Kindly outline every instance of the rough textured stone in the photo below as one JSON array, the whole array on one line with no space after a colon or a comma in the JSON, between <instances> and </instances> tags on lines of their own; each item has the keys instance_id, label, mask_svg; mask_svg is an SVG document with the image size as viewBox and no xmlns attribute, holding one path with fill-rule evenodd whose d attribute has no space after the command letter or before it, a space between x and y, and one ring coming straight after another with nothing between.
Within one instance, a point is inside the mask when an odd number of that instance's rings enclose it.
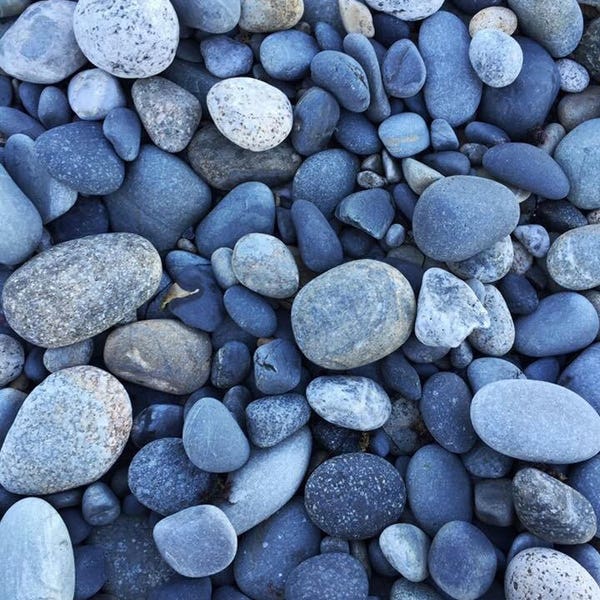
<instances>
[{"instance_id":1,"label":"rough textured stone","mask_svg":"<svg viewBox=\"0 0 600 600\"><path fill-rule=\"evenodd\" d=\"M489 29L493 29L502 31L511 36L516 30L518 22L517 17L514 12L507 8L502 6L488 6L475 14L471 19L469 26L469 32L472 37L480 30Z\"/></svg>"},{"instance_id":2,"label":"rough textured stone","mask_svg":"<svg viewBox=\"0 0 600 600\"><path fill-rule=\"evenodd\" d=\"M430 545L430 541L427 535L420 529L414 525L406 523L399 523L388 527L382 532L379 538L379 544L384 555L397 572L411 582L419 582L425 580L429 574L427 566L427 557Z\"/></svg>"},{"instance_id":3,"label":"rough textured stone","mask_svg":"<svg viewBox=\"0 0 600 600\"><path fill-rule=\"evenodd\" d=\"M464 279L474 278L478 280L483 284L492 283L501 279L508 273L512 265L514 257L514 250L510 235L502 239L484 250L465 260L457 262L449 262L447 265L450 271L456 275Z\"/></svg>"},{"instance_id":4,"label":"rough textured stone","mask_svg":"<svg viewBox=\"0 0 600 600\"><path fill-rule=\"evenodd\" d=\"M239 22L240 28L250 32L268 32L282 30L292 28L301 19L304 9L304 4L303 0L290 0L282 3L277 0L241 0L241 16Z\"/></svg>"},{"instance_id":5,"label":"rough textured stone","mask_svg":"<svg viewBox=\"0 0 600 600\"><path fill-rule=\"evenodd\" d=\"M366 0L368 5L375 10L384 12L404 21L415 21L425 19L439 10L443 3L443 0Z\"/></svg>"},{"instance_id":6,"label":"rough textured stone","mask_svg":"<svg viewBox=\"0 0 600 600\"><path fill-rule=\"evenodd\" d=\"M18 377L22 371L25 359L23 347L18 340L6 334L0 334L0 386L3 387Z\"/></svg>"}]
</instances>

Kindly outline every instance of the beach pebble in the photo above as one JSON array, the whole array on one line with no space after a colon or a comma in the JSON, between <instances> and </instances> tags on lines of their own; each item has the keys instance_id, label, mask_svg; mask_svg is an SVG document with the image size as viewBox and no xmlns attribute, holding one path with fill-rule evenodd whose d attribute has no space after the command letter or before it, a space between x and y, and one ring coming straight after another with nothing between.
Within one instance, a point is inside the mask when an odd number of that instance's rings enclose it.
<instances>
[{"instance_id":1,"label":"beach pebble","mask_svg":"<svg viewBox=\"0 0 600 600\"><path fill-rule=\"evenodd\" d=\"M550 245L550 240L548 232L542 225L535 224L517 226L513 233L515 237L526 249L528 253L535 257L540 258L544 257L548 252Z\"/></svg>"},{"instance_id":2,"label":"beach pebble","mask_svg":"<svg viewBox=\"0 0 600 600\"><path fill-rule=\"evenodd\" d=\"M409 581L418 582L425 580L428 576L427 560L430 544L428 536L420 529L414 525L406 523L400 523L386 527L379 537L379 545L385 557L396 571Z\"/></svg>"},{"instance_id":3,"label":"beach pebble","mask_svg":"<svg viewBox=\"0 0 600 600\"><path fill-rule=\"evenodd\" d=\"M516 14L509 9L503 6L496 6L490 5L476 13L471 19L469 26L469 34L473 37L481 30L489 29L498 30L503 32L510 36L515 32L518 23Z\"/></svg>"},{"instance_id":4,"label":"beach pebble","mask_svg":"<svg viewBox=\"0 0 600 600\"><path fill-rule=\"evenodd\" d=\"M172 3L182 23L194 29L198 29L208 33L219 34L228 32L235 28L240 18L241 10L240 0L220 0L207 4L199 0L173 0Z\"/></svg>"},{"instance_id":5,"label":"beach pebble","mask_svg":"<svg viewBox=\"0 0 600 600\"><path fill-rule=\"evenodd\" d=\"M369 37L373 37L375 33L375 29L373 23L373 17L368 7L363 4L358 0L340 0L339 5L341 20L347 33L359 33Z\"/></svg>"},{"instance_id":6,"label":"beach pebble","mask_svg":"<svg viewBox=\"0 0 600 600\"><path fill-rule=\"evenodd\" d=\"M443 0L366 0L366 2L372 9L386 13L404 21L418 21L426 18L438 11L443 4Z\"/></svg>"},{"instance_id":7,"label":"beach pebble","mask_svg":"<svg viewBox=\"0 0 600 600\"><path fill-rule=\"evenodd\" d=\"M510 236L506 236L486 249L465 260L457 262L448 262L447 266L450 271L456 275L464 279L474 278L484 284L488 283L492 283L502 279L509 271L513 263L514 257L514 248Z\"/></svg>"},{"instance_id":8,"label":"beach pebble","mask_svg":"<svg viewBox=\"0 0 600 600\"><path fill-rule=\"evenodd\" d=\"M241 29L251 32L268 32L289 29L299 22L303 14L304 8L304 4L303 0L290 0L282 4L276 0L241 0L241 17L239 21L239 25Z\"/></svg>"},{"instance_id":9,"label":"beach pebble","mask_svg":"<svg viewBox=\"0 0 600 600\"><path fill-rule=\"evenodd\" d=\"M382 76L386 92L393 97L400 98L410 97L420 92L426 80L426 66L417 48L409 39L401 39L393 43L385 54L382 66Z\"/></svg>"},{"instance_id":10,"label":"beach pebble","mask_svg":"<svg viewBox=\"0 0 600 600\"><path fill-rule=\"evenodd\" d=\"M70 80L68 88L68 96L69 104L74 113L82 120L102 120L115 108L125 107L127 101L118 79L101 69L96 68L79 72Z\"/></svg>"},{"instance_id":11,"label":"beach pebble","mask_svg":"<svg viewBox=\"0 0 600 600\"><path fill-rule=\"evenodd\" d=\"M566 92L575 93L583 92L588 86L590 82L590 77L585 67L572 59L564 58L556 61L560 79L561 89Z\"/></svg>"},{"instance_id":12,"label":"beach pebble","mask_svg":"<svg viewBox=\"0 0 600 600\"><path fill-rule=\"evenodd\" d=\"M520 73L523 62L523 53L518 43L509 35L498 29L484 29L475 33L469 45L469 58L472 66L483 83L494 88L501 88L513 83Z\"/></svg>"},{"instance_id":13,"label":"beach pebble","mask_svg":"<svg viewBox=\"0 0 600 600\"><path fill-rule=\"evenodd\" d=\"M0 334L0 386L4 386L17 378L21 373L23 369L25 358L23 347L18 340L6 334Z\"/></svg>"},{"instance_id":14,"label":"beach pebble","mask_svg":"<svg viewBox=\"0 0 600 600\"><path fill-rule=\"evenodd\" d=\"M106 484L102 482L96 482L87 487L82 497L82 514L86 522L93 526L104 526L113 522L118 518L121 508L119 500L111 488Z\"/></svg>"},{"instance_id":15,"label":"beach pebble","mask_svg":"<svg viewBox=\"0 0 600 600\"><path fill-rule=\"evenodd\" d=\"M294 389L300 382L302 374L302 366L301 355L293 342L282 339L276 339L258 347L253 356L255 381L258 389L265 394L282 394Z\"/></svg>"},{"instance_id":16,"label":"beach pebble","mask_svg":"<svg viewBox=\"0 0 600 600\"><path fill-rule=\"evenodd\" d=\"M334 132L340 117L340 108L333 95L317 86L313 86L303 94L294 107L294 124L291 135L291 140L296 151L305 156L309 156L325 149ZM319 114L319 120L314 118L314 114Z\"/></svg>"},{"instance_id":17,"label":"beach pebble","mask_svg":"<svg viewBox=\"0 0 600 600\"><path fill-rule=\"evenodd\" d=\"M123 160L128 161L134 160L138 155L140 147L142 127L139 119L135 111L127 108L115 108L106 117L103 123L103 134L109 140L118 156Z\"/></svg>"},{"instance_id":18,"label":"beach pebble","mask_svg":"<svg viewBox=\"0 0 600 600\"><path fill-rule=\"evenodd\" d=\"M378 133L379 137L390 154L396 158L404 158L418 154L429 147L430 140L428 127L422 117L417 114L409 112L391 116L387 119L379 126Z\"/></svg>"},{"instance_id":19,"label":"beach pebble","mask_svg":"<svg viewBox=\"0 0 600 600\"><path fill-rule=\"evenodd\" d=\"M312 59L320 51L316 42L311 36L304 32L292 29L273 33L267 36L260 45L260 61L268 75L278 80L289 81L300 79L308 73ZM366 9L364 5L359 5Z\"/></svg>"},{"instance_id":20,"label":"beach pebble","mask_svg":"<svg viewBox=\"0 0 600 600\"><path fill-rule=\"evenodd\" d=\"M515 326L511 315L505 300L499 290L495 286L489 285L485 285L485 295L483 299L483 307L487 311L490 323L489 327L485 328L477 328L471 333L468 339L472 346L481 352L490 356L502 356L509 352L515 341Z\"/></svg>"},{"instance_id":21,"label":"beach pebble","mask_svg":"<svg viewBox=\"0 0 600 600\"><path fill-rule=\"evenodd\" d=\"M223 78L235 77L246 74L252 69L254 58L251 48L246 44L235 40L225 35L219 35L206 38L200 44L200 50L207 70L216 77Z\"/></svg>"},{"instance_id":22,"label":"beach pebble","mask_svg":"<svg viewBox=\"0 0 600 600\"><path fill-rule=\"evenodd\" d=\"M338 205L335 213L337 219L346 224L357 228L378 240L382 239L393 221L395 212L390 194L386 191L381 189L373 189L354 193L343 199Z\"/></svg>"},{"instance_id":23,"label":"beach pebble","mask_svg":"<svg viewBox=\"0 0 600 600\"><path fill-rule=\"evenodd\" d=\"M475 482L474 494L475 513L478 519L482 522L489 525L501 527L510 527L514 519L514 513L512 487L512 483L510 479L490 479Z\"/></svg>"},{"instance_id":24,"label":"beach pebble","mask_svg":"<svg viewBox=\"0 0 600 600\"><path fill-rule=\"evenodd\" d=\"M44 365L49 372L52 373L65 368L89 364L94 348L92 339L87 339L70 345L58 348L49 348L44 351L43 360Z\"/></svg>"}]
</instances>

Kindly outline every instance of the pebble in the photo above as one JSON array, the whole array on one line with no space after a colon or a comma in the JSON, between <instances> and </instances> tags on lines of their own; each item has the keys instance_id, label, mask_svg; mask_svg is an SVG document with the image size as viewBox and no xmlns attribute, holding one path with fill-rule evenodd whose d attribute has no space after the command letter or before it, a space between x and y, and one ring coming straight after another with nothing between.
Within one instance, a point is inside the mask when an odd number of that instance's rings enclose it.
<instances>
[{"instance_id":1,"label":"pebble","mask_svg":"<svg viewBox=\"0 0 600 600\"><path fill-rule=\"evenodd\" d=\"M473 347L481 352L490 356L502 356L509 352L515 341L515 326L511 315L505 300L497 288L491 285L485 285L485 296L483 300L483 307L487 311L490 322L490 326L486 328L479 328L474 330L469 337L469 341Z\"/></svg>"},{"instance_id":2,"label":"pebble","mask_svg":"<svg viewBox=\"0 0 600 600\"><path fill-rule=\"evenodd\" d=\"M132 441L136 447L140 448L144 446L149 442L167 437L181 437L183 426L183 409L181 406L172 404L152 404L140 412L134 418L131 437Z\"/></svg>"},{"instance_id":3,"label":"pebble","mask_svg":"<svg viewBox=\"0 0 600 600\"><path fill-rule=\"evenodd\" d=\"M109 140L118 156L125 161L133 161L138 155L140 147L141 137L141 124L137 115L133 110L126 108L115 108L106 117L103 123L103 134Z\"/></svg>"},{"instance_id":4,"label":"pebble","mask_svg":"<svg viewBox=\"0 0 600 600\"><path fill-rule=\"evenodd\" d=\"M25 393L10 387L0 389L0 444L3 443L6 436L22 404L26 397Z\"/></svg>"},{"instance_id":5,"label":"pebble","mask_svg":"<svg viewBox=\"0 0 600 600\"><path fill-rule=\"evenodd\" d=\"M509 271L513 263L514 257L514 250L510 236L506 236L486 249L463 261L447 263L448 269L458 276L465 278L474 278L478 280L483 284L495 282L502 279Z\"/></svg>"},{"instance_id":6,"label":"pebble","mask_svg":"<svg viewBox=\"0 0 600 600\"><path fill-rule=\"evenodd\" d=\"M211 382L216 388L227 389L241 383L246 378L250 371L251 367L251 357L248 348L243 342L235 341L229 341L219 348L213 357L211 368Z\"/></svg>"},{"instance_id":7,"label":"pebble","mask_svg":"<svg viewBox=\"0 0 600 600\"><path fill-rule=\"evenodd\" d=\"M366 0L367 4L375 10L387 13L403 21L416 21L424 19L437 12L443 4L443 0Z\"/></svg>"},{"instance_id":8,"label":"pebble","mask_svg":"<svg viewBox=\"0 0 600 600\"><path fill-rule=\"evenodd\" d=\"M599 40L599 35L600 19L596 18L589 23L574 54L574 58L587 69L593 78L597 80L600 73L597 67L597 60L600 53Z\"/></svg>"},{"instance_id":9,"label":"pebble","mask_svg":"<svg viewBox=\"0 0 600 600\"><path fill-rule=\"evenodd\" d=\"M494 88L501 88L512 84L520 73L523 63L523 53L518 43L508 34L498 29L483 29L475 33L469 45L469 58L474 70L483 83Z\"/></svg>"},{"instance_id":10,"label":"pebble","mask_svg":"<svg viewBox=\"0 0 600 600\"><path fill-rule=\"evenodd\" d=\"M548 252L550 245L550 240L548 232L543 226L536 224L529 224L517 226L513 232L515 237L526 249L528 253L537 258L543 258Z\"/></svg>"},{"instance_id":11,"label":"pebble","mask_svg":"<svg viewBox=\"0 0 600 600\"><path fill-rule=\"evenodd\" d=\"M379 137L390 154L396 158L403 158L416 155L428 148L430 143L429 132L427 125L420 115L408 112L394 115L383 121L379 127L378 132Z\"/></svg>"},{"instance_id":12,"label":"pebble","mask_svg":"<svg viewBox=\"0 0 600 600\"><path fill-rule=\"evenodd\" d=\"M334 268L313 280L303 287L294 299L291 316L295 340L303 354L310 360L321 366L332 369L347 369L368 364L391 353L405 342L411 331L415 313L415 298L409 284L399 271L386 264L370 260L360 260L347 263ZM350 321L346 318L346 306L371 306L369 313L363 312Z\"/></svg>"},{"instance_id":13,"label":"pebble","mask_svg":"<svg viewBox=\"0 0 600 600\"><path fill-rule=\"evenodd\" d=\"M216 77L223 78L237 77L248 73L251 71L254 60L252 49L246 44L233 39L225 35L210 36L200 42L200 51L207 70Z\"/></svg>"},{"instance_id":14,"label":"pebble","mask_svg":"<svg viewBox=\"0 0 600 600\"><path fill-rule=\"evenodd\" d=\"M472 449L461 457L464 465L468 472L475 477L496 479L506 476L510 471L514 461L509 457L498 452L478 441Z\"/></svg>"},{"instance_id":15,"label":"pebble","mask_svg":"<svg viewBox=\"0 0 600 600\"><path fill-rule=\"evenodd\" d=\"M247 462L250 454L250 447L246 438L230 411L218 400L206 397L197 401L186 415L183 431L183 444L186 453L196 467L210 473L226 473L237 470Z\"/></svg>"},{"instance_id":16,"label":"pebble","mask_svg":"<svg viewBox=\"0 0 600 600\"><path fill-rule=\"evenodd\" d=\"M373 189L354 193L343 199L337 206L335 213L338 220L349 225L357 228L378 240L383 238L394 218L394 209L391 197L387 191L380 189Z\"/></svg>"},{"instance_id":17,"label":"pebble","mask_svg":"<svg viewBox=\"0 0 600 600\"><path fill-rule=\"evenodd\" d=\"M84 0L77 3L73 19L73 27L77 43L88 60L96 66L118 77L125 78L141 78L153 76L165 70L173 61L179 39L179 25L174 8L168 0L160 0L150 3L135 2L123 4L115 1L107 3L102 0Z\"/></svg>"},{"instance_id":18,"label":"pebble","mask_svg":"<svg viewBox=\"0 0 600 600\"><path fill-rule=\"evenodd\" d=\"M423 583L414 583L402 578L396 580L392 587L390 594L390 600L441 600L442 597L434 588L427 584Z\"/></svg>"},{"instance_id":19,"label":"pebble","mask_svg":"<svg viewBox=\"0 0 600 600\"><path fill-rule=\"evenodd\" d=\"M557 382L560 385L578 394L594 407L599 413L600 405L600 389L597 385L596 379L598 362L600 359L600 346L597 344L593 344L586 349L565 368L560 375Z\"/></svg>"},{"instance_id":20,"label":"pebble","mask_svg":"<svg viewBox=\"0 0 600 600\"><path fill-rule=\"evenodd\" d=\"M37 498L24 498L11 506L4 515L0 524L0 551L3 559L0 565L0 598L51 598L57 600L71 600L75 593L75 566L72 547L67 529L58 512L44 500Z\"/></svg>"},{"instance_id":21,"label":"pebble","mask_svg":"<svg viewBox=\"0 0 600 600\"><path fill-rule=\"evenodd\" d=\"M77 366L87 365L91 359L94 347L92 339L87 339L70 345L58 348L49 348L44 351L43 360L43 364L51 374L62 369Z\"/></svg>"},{"instance_id":22,"label":"pebble","mask_svg":"<svg viewBox=\"0 0 600 600\"><path fill-rule=\"evenodd\" d=\"M322 530L332 536L352 540L366 539L379 534L384 528L398 520L405 503L406 495L404 483L397 470L385 460L374 455L362 453L348 453L327 460L319 465L308 478L305 488L305 504L311 520ZM365 505L369 506L368 514L363 510Z\"/></svg>"},{"instance_id":23,"label":"pebble","mask_svg":"<svg viewBox=\"0 0 600 600\"><path fill-rule=\"evenodd\" d=\"M431 145L436 152L449 151L457 150L459 147L459 141L451 125L445 119L434 119L430 125L430 129Z\"/></svg>"},{"instance_id":24,"label":"pebble","mask_svg":"<svg viewBox=\"0 0 600 600\"><path fill-rule=\"evenodd\" d=\"M283 5L276 0L241 0L241 17L239 23L240 28L247 31L256 33L267 32L289 29L299 22L303 14L304 8L304 4L303 0L290 0Z\"/></svg>"},{"instance_id":25,"label":"pebble","mask_svg":"<svg viewBox=\"0 0 600 600\"><path fill-rule=\"evenodd\" d=\"M302 374L301 356L295 345L290 341L282 339L276 339L258 347L254 354L253 360L254 364L254 376L257 388L265 394L282 394L296 388L300 382Z\"/></svg>"},{"instance_id":26,"label":"pebble","mask_svg":"<svg viewBox=\"0 0 600 600\"><path fill-rule=\"evenodd\" d=\"M123 379L154 389L175 394L188 394L203 386L210 375L211 343L207 334L186 326L179 322L171 319L154 319L127 324L112 331L106 341L104 349L104 360L107 367L112 373ZM163 351L163 347L168 348L168 352Z\"/></svg>"},{"instance_id":27,"label":"pebble","mask_svg":"<svg viewBox=\"0 0 600 600\"><path fill-rule=\"evenodd\" d=\"M425 83L427 74L425 65L417 47L409 39L400 39L392 44L385 54L382 66L382 76L386 92L391 96L398 98L405 98L413 96L421 91Z\"/></svg>"},{"instance_id":28,"label":"pebble","mask_svg":"<svg viewBox=\"0 0 600 600\"><path fill-rule=\"evenodd\" d=\"M590 82L590 77L585 67L572 59L564 58L556 61L560 79L561 90L571 93L576 93L583 92L588 86Z\"/></svg>"},{"instance_id":29,"label":"pebble","mask_svg":"<svg viewBox=\"0 0 600 600\"><path fill-rule=\"evenodd\" d=\"M87 487L82 497L81 507L83 516L86 522L94 526L102 526L107 525L113 522L118 518L121 509L119 500L109 486L102 482L96 482Z\"/></svg>"},{"instance_id":30,"label":"pebble","mask_svg":"<svg viewBox=\"0 0 600 600\"><path fill-rule=\"evenodd\" d=\"M455 348L477 327L488 327L490 323L487 313L484 308L468 285L443 269L431 268L424 273L421 287L418 298L415 326L415 334L421 343L431 346L443 346Z\"/></svg>"},{"instance_id":31,"label":"pebble","mask_svg":"<svg viewBox=\"0 0 600 600\"><path fill-rule=\"evenodd\" d=\"M258 337L270 337L276 332L277 326L277 315L269 302L261 296L240 285L235 285L227 289L223 297L225 309L230 317L239 327L253 336Z\"/></svg>"},{"instance_id":32,"label":"pebble","mask_svg":"<svg viewBox=\"0 0 600 600\"><path fill-rule=\"evenodd\" d=\"M203 31L208 33L219 34L228 32L235 28L239 21L241 13L241 5L240 0L221 0L208 4L195 0L191 1L185 0L173 0L172 3L181 21L189 27Z\"/></svg>"},{"instance_id":33,"label":"pebble","mask_svg":"<svg viewBox=\"0 0 600 600\"><path fill-rule=\"evenodd\" d=\"M74 113L82 120L102 120L114 109L126 106L126 97L117 78L102 70L96 68L80 71L70 80L68 88L68 98L69 104Z\"/></svg>"},{"instance_id":34,"label":"pebble","mask_svg":"<svg viewBox=\"0 0 600 600\"><path fill-rule=\"evenodd\" d=\"M40 495L66 490L95 481L107 472L122 452L131 430L131 405L125 389L112 375L95 367L81 366L62 370L49 376L28 395L6 437L0 452L0 482L7 490L24 495ZM37 443L41 435L45 441L43 445Z\"/></svg>"},{"instance_id":35,"label":"pebble","mask_svg":"<svg viewBox=\"0 0 600 600\"><path fill-rule=\"evenodd\" d=\"M311 36L304 32L292 29L273 33L267 36L260 45L260 61L268 75L280 81L292 81L303 78L309 71L312 59L320 51L316 42Z\"/></svg>"},{"instance_id":36,"label":"pebble","mask_svg":"<svg viewBox=\"0 0 600 600\"><path fill-rule=\"evenodd\" d=\"M514 514L512 488L512 483L510 479L490 479L475 482L474 493L475 514L480 521L488 525L503 527L510 527L514 520Z\"/></svg>"},{"instance_id":37,"label":"pebble","mask_svg":"<svg viewBox=\"0 0 600 600\"><path fill-rule=\"evenodd\" d=\"M508 235L517 225L519 213L518 204L514 195L508 188L494 181L470 176L452 176L437 181L430 185L419 198L413 217L413 232L418 248L431 258L441 261L460 261L471 257ZM444 219L439 218L444 213Z\"/></svg>"},{"instance_id":38,"label":"pebble","mask_svg":"<svg viewBox=\"0 0 600 600\"><path fill-rule=\"evenodd\" d=\"M340 14L342 22L347 33L359 33L372 38L375 34L375 30L373 22L373 17L368 7L357 0L340 0L339 5Z\"/></svg>"},{"instance_id":39,"label":"pebble","mask_svg":"<svg viewBox=\"0 0 600 600\"><path fill-rule=\"evenodd\" d=\"M565 554L556 550L538 547L534 547L522 551L513 558L508 565L505 576L505 587L507 600L519 600L530 597L540 596L548 600L559 600L566 597L570 597L579 600L594 600L600 596L600 588L589 573L577 562Z\"/></svg>"},{"instance_id":40,"label":"pebble","mask_svg":"<svg viewBox=\"0 0 600 600\"><path fill-rule=\"evenodd\" d=\"M598 432L600 428L600 418L594 409L583 398L567 389L548 382L519 379L507 379L488 384L476 393L471 404L471 420L478 435L487 444L499 452L521 460L558 464L569 464L583 461L595 455L599 451Z\"/></svg>"},{"instance_id":41,"label":"pebble","mask_svg":"<svg viewBox=\"0 0 600 600\"><path fill-rule=\"evenodd\" d=\"M291 141L296 151L302 155L309 156L318 152L325 150L334 132L340 117L340 108L333 95L317 86L313 86L303 94L296 104L293 116L294 124L291 135ZM319 114L319 119L314 119L313 114Z\"/></svg>"},{"instance_id":42,"label":"pebble","mask_svg":"<svg viewBox=\"0 0 600 600\"><path fill-rule=\"evenodd\" d=\"M177 572L187 577L204 577L220 572L233 562L238 544L236 533L227 516L217 507L210 505L200 505L184 509L159 521L153 529L153 537L159 552L166 562Z\"/></svg>"},{"instance_id":43,"label":"pebble","mask_svg":"<svg viewBox=\"0 0 600 600\"><path fill-rule=\"evenodd\" d=\"M427 558L429 551L430 541L427 535L420 529L414 525L407 523L400 523L386 527L379 537L379 545L385 557L396 571L409 581L414 582L424 581L429 575L427 564Z\"/></svg>"},{"instance_id":44,"label":"pebble","mask_svg":"<svg viewBox=\"0 0 600 600\"><path fill-rule=\"evenodd\" d=\"M514 12L508 8L501 6L496 6L490 5L476 13L471 19L469 25L469 33L473 38L479 31L489 29L502 31L510 36L515 32L518 24L518 19Z\"/></svg>"},{"instance_id":45,"label":"pebble","mask_svg":"<svg viewBox=\"0 0 600 600\"><path fill-rule=\"evenodd\" d=\"M73 15L77 5L69 0L44 0L26 8L18 18L1 37L0 44L0 67L4 72L25 82L48 84L60 82L81 68L86 62L85 58L78 46L73 31Z\"/></svg>"},{"instance_id":46,"label":"pebble","mask_svg":"<svg viewBox=\"0 0 600 600\"><path fill-rule=\"evenodd\" d=\"M86 545L74 548L75 574L75 597L79 600L83 598L88 598L100 591L107 579L104 555L102 551L99 547L90 545Z\"/></svg>"}]
</instances>

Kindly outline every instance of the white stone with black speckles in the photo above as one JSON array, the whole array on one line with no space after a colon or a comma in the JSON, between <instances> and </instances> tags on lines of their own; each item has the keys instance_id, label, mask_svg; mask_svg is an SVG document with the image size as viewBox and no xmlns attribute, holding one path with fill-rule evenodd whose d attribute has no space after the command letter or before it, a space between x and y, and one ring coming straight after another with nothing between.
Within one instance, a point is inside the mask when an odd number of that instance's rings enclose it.
<instances>
[{"instance_id":1,"label":"white stone with black speckles","mask_svg":"<svg viewBox=\"0 0 600 600\"><path fill-rule=\"evenodd\" d=\"M375 10L387 13L405 21L415 21L425 19L439 10L445 0L366 0L366 4Z\"/></svg>"}]
</instances>

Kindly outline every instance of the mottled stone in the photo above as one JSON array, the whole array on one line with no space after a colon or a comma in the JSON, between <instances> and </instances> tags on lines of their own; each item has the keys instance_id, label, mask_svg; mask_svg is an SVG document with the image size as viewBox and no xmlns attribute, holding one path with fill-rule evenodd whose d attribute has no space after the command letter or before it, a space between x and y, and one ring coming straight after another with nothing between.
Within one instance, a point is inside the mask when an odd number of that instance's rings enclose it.
<instances>
[{"instance_id":1,"label":"mottled stone","mask_svg":"<svg viewBox=\"0 0 600 600\"><path fill-rule=\"evenodd\" d=\"M575 93L583 92L588 86L590 82L590 77L585 67L572 59L565 58L557 60L557 66L560 78L561 89L566 92Z\"/></svg>"},{"instance_id":2,"label":"mottled stone","mask_svg":"<svg viewBox=\"0 0 600 600\"><path fill-rule=\"evenodd\" d=\"M465 260L457 262L449 262L448 267L451 272L465 279L474 278L485 284L492 283L501 279L508 273L512 265L514 257L514 250L510 236L506 236L486 249Z\"/></svg>"},{"instance_id":3,"label":"mottled stone","mask_svg":"<svg viewBox=\"0 0 600 600\"><path fill-rule=\"evenodd\" d=\"M427 566L427 557L430 545L430 541L427 535L420 529L414 525L406 523L400 523L386 527L379 537L379 545L385 557L396 571L400 573L403 577L412 582L419 582L425 580L429 574Z\"/></svg>"},{"instance_id":4,"label":"mottled stone","mask_svg":"<svg viewBox=\"0 0 600 600\"><path fill-rule=\"evenodd\" d=\"M472 37L478 32L485 29L492 29L501 31L511 36L516 30L518 22L517 17L514 12L508 8L501 6L488 6L475 14L471 19L469 26L469 32Z\"/></svg>"},{"instance_id":5,"label":"mottled stone","mask_svg":"<svg viewBox=\"0 0 600 600\"><path fill-rule=\"evenodd\" d=\"M127 100L118 79L101 69L95 68L82 71L78 73L70 80L68 88L68 100L73 111L81 120L102 120L114 109L126 106Z\"/></svg>"},{"instance_id":6,"label":"mottled stone","mask_svg":"<svg viewBox=\"0 0 600 600\"><path fill-rule=\"evenodd\" d=\"M289 0L283 3L277 0L241 0L241 16L239 22L240 28L250 32L268 32L289 29L293 27L301 19L304 9L304 4L303 0Z\"/></svg>"},{"instance_id":7,"label":"mottled stone","mask_svg":"<svg viewBox=\"0 0 600 600\"><path fill-rule=\"evenodd\" d=\"M390 14L395 17L404 21L415 21L425 19L439 10L443 3L443 0L365 0L372 9Z\"/></svg>"},{"instance_id":8,"label":"mottled stone","mask_svg":"<svg viewBox=\"0 0 600 600\"><path fill-rule=\"evenodd\" d=\"M357 33L365 35L367 37L373 37L375 34L375 29L373 23L373 18L369 8L357 0L339 0L339 6L340 14L344 28L347 33Z\"/></svg>"},{"instance_id":9,"label":"mottled stone","mask_svg":"<svg viewBox=\"0 0 600 600\"><path fill-rule=\"evenodd\" d=\"M478 76L486 85L496 88L504 87L513 83L520 73L523 62L523 53L518 43L509 35L497 29L484 29L475 33L469 47L469 58L472 66Z\"/></svg>"}]
</instances>

